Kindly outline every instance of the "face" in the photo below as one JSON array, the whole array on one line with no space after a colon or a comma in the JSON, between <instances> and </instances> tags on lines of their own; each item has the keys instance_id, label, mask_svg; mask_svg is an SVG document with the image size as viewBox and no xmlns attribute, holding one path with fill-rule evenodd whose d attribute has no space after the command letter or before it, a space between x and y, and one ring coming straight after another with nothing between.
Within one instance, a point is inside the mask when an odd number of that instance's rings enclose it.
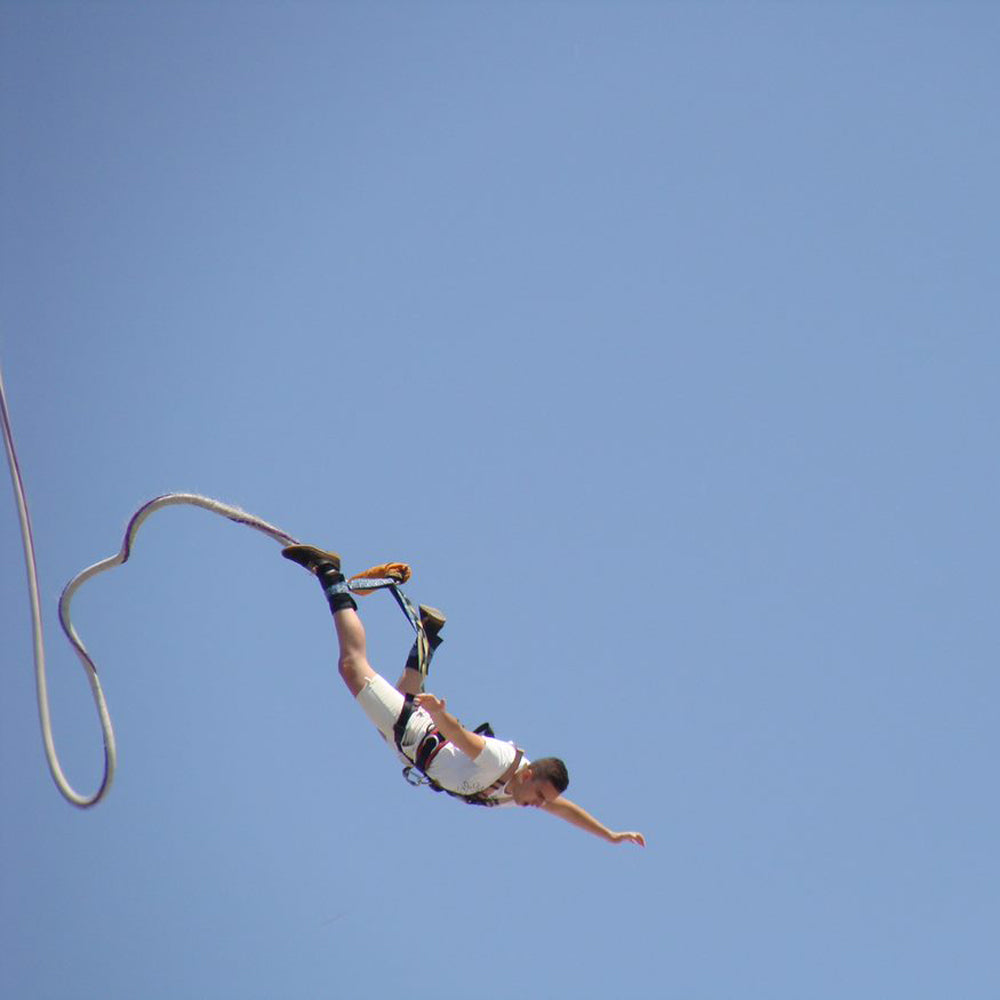
<instances>
[{"instance_id":1,"label":"face","mask_svg":"<svg viewBox=\"0 0 1000 1000\"><path fill-rule=\"evenodd\" d=\"M538 779L531 775L529 768L525 778L513 786L511 793L517 806L529 806L540 807L554 801L560 794L553 784L549 780Z\"/></svg>"}]
</instances>

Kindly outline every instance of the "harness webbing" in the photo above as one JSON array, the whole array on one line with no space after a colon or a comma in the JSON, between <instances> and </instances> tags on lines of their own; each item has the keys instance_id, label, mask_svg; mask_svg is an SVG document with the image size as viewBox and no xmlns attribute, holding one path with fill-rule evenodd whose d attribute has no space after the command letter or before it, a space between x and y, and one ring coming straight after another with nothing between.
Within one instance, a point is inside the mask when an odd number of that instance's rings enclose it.
<instances>
[{"instance_id":1,"label":"harness webbing","mask_svg":"<svg viewBox=\"0 0 1000 1000\"><path fill-rule=\"evenodd\" d=\"M431 660L437 647L441 641L439 637L435 637L435 642L429 639L420 616L410 600L402 592L396 584L390 586L390 592L416 632L415 638L406 662L406 667L416 669L423 679L427 676Z\"/></svg>"}]
</instances>

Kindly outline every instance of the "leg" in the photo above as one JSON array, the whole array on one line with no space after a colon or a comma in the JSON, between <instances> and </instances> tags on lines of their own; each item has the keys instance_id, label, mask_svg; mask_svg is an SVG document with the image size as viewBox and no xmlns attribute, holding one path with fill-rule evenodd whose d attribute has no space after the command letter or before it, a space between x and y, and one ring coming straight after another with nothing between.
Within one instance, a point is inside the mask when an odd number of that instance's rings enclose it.
<instances>
[{"instance_id":1,"label":"leg","mask_svg":"<svg viewBox=\"0 0 1000 1000\"><path fill-rule=\"evenodd\" d=\"M423 692L423 683L424 679L418 670L406 667L396 684L396 689L403 694L417 694Z\"/></svg>"},{"instance_id":2,"label":"leg","mask_svg":"<svg viewBox=\"0 0 1000 1000\"><path fill-rule=\"evenodd\" d=\"M357 606L340 570L341 566L340 557L337 553L324 551L312 546L297 544L283 549L283 556L305 568L317 578L327 599L334 621L340 650L338 664L340 675L355 698L371 677L377 676L367 659L365 630L357 613Z\"/></svg>"},{"instance_id":3,"label":"leg","mask_svg":"<svg viewBox=\"0 0 1000 1000\"><path fill-rule=\"evenodd\" d=\"M365 629L355 609L348 608L335 611L333 615L340 650L338 664L339 673L353 696L356 697L371 677L377 675L367 660Z\"/></svg>"}]
</instances>

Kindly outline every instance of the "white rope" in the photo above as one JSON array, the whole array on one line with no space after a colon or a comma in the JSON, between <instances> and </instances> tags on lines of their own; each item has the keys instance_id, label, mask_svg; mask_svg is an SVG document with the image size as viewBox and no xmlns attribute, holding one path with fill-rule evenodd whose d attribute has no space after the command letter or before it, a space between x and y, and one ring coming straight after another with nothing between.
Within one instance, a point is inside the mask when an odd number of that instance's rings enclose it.
<instances>
[{"instance_id":1,"label":"white rope","mask_svg":"<svg viewBox=\"0 0 1000 1000\"><path fill-rule=\"evenodd\" d=\"M69 802L82 808L93 806L102 800L111 786L115 771L117 758L113 727L95 665L71 623L70 604L80 586L100 573L124 563L129 558L134 538L140 526L155 511L167 506L182 504L197 506L262 532L283 546L295 544L296 539L270 524L236 507L197 494L173 493L154 498L138 509L129 520L120 552L85 569L70 581L64 589L59 602L59 620L63 630L84 666L100 722L104 743L104 772L98 789L90 796L80 794L71 786L60 765L53 738L46 678L43 635L33 538L21 472L15 451L2 375L0 370L0 417L20 520L32 618L33 640L38 709L47 761L57 788Z\"/></svg>"}]
</instances>

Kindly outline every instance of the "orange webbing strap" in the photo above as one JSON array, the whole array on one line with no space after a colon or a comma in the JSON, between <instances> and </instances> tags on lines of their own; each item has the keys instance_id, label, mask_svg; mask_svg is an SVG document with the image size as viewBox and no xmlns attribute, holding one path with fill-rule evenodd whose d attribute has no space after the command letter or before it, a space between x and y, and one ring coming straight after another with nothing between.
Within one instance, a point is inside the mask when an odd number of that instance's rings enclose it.
<instances>
[{"instance_id":1,"label":"orange webbing strap","mask_svg":"<svg viewBox=\"0 0 1000 1000\"><path fill-rule=\"evenodd\" d=\"M362 595L370 594L376 590L395 584L407 583L412 576L410 567L403 563L384 563L350 577L348 584L352 592Z\"/></svg>"}]
</instances>

